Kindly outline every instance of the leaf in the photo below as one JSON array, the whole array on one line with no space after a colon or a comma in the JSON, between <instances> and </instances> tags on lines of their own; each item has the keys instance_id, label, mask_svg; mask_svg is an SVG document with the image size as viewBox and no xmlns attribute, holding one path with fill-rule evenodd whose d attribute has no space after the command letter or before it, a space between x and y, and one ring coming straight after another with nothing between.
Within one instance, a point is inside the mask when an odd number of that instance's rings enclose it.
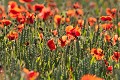
<instances>
[{"instance_id":1,"label":"leaf","mask_svg":"<svg viewBox=\"0 0 120 80\"><path fill-rule=\"evenodd\" d=\"M36 60L37 63L40 59L40 58L39 56Z\"/></svg>"},{"instance_id":2,"label":"leaf","mask_svg":"<svg viewBox=\"0 0 120 80\"><path fill-rule=\"evenodd\" d=\"M95 57L93 56L90 62L90 66L91 65L95 62L96 62Z\"/></svg>"},{"instance_id":3,"label":"leaf","mask_svg":"<svg viewBox=\"0 0 120 80\"><path fill-rule=\"evenodd\" d=\"M120 26L119 28L118 26L117 31L118 36L120 36Z\"/></svg>"}]
</instances>

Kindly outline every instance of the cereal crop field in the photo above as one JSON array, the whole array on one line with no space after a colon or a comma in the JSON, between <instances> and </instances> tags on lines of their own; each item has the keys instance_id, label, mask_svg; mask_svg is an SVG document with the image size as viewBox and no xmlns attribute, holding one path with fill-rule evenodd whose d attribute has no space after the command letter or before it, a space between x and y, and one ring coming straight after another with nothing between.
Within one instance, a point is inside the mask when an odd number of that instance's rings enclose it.
<instances>
[{"instance_id":1,"label":"cereal crop field","mask_svg":"<svg viewBox=\"0 0 120 80\"><path fill-rule=\"evenodd\" d=\"M120 0L0 0L0 80L120 80Z\"/></svg>"}]
</instances>

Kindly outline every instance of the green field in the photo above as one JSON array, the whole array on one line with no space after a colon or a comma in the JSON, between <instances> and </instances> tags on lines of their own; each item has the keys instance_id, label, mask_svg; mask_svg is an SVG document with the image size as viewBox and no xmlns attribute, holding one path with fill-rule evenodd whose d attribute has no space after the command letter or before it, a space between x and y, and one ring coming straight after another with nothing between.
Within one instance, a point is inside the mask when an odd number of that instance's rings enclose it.
<instances>
[{"instance_id":1,"label":"green field","mask_svg":"<svg viewBox=\"0 0 120 80\"><path fill-rule=\"evenodd\" d=\"M1 0L0 3L0 80L120 80L120 0Z\"/></svg>"}]
</instances>

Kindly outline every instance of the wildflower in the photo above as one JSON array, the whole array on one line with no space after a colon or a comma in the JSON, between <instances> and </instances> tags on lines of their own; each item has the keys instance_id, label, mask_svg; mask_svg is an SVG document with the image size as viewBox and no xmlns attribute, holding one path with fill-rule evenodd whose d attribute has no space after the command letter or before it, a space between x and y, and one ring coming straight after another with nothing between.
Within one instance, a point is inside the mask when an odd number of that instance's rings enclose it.
<instances>
[{"instance_id":1,"label":"wildflower","mask_svg":"<svg viewBox=\"0 0 120 80\"><path fill-rule=\"evenodd\" d=\"M61 19L62 17L59 15L55 15L54 20L54 22L58 25L60 25Z\"/></svg>"},{"instance_id":2,"label":"wildflower","mask_svg":"<svg viewBox=\"0 0 120 80\"><path fill-rule=\"evenodd\" d=\"M112 73L113 69L113 67L112 66L108 66L107 69L107 74Z\"/></svg>"},{"instance_id":3,"label":"wildflower","mask_svg":"<svg viewBox=\"0 0 120 80\"><path fill-rule=\"evenodd\" d=\"M115 8L110 9L109 7L108 9L107 7L106 12L107 15L112 17L113 18L117 17L116 16L117 9Z\"/></svg>"},{"instance_id":4,"label":"wildflower","mask_svg":"<svg viewBox=\"0 0 120 80\"><path fill-rule=\"evenodd\" d=\"M112 17L110 16L102 16L101 19L103 21L111 21L112 19Z\"/></svg>"},{"instance_id":5,"label":"wildflower","mask_svg":"<svg viewBox=\"0 0 120 80\"><path fill-rule=\"evenodd\" d=\"M112 17L110 16L102 16L99 18L103 21L111 21L112 19Z\"/></svg>"},{"instance_id":6,"label":"wildflower","mask_svg":"<svg viewBox=\"0 0 120 80\"><path fill-rule=\"evenodd\" d=\"M82 9L77 9L76 11L76 15L84 16L83 15L84 13Z\"/></svg>"},{"instance_id":7,"label":"wildflower","mask_svg":"<svg viewBox=\"0 0 120 80\"><path fill-rule=\"evenodd\" d=\"M43 33L41 33L39 35L41 41L43 38Z\"/></svg>"},{"instance_id":8,"label":"wildflower","mask_svg":"<svg viewBox=\"0 0 120 80\"><path fill-rule=\"evenodd\" d=\"M119 60L120 56L120 52L114 52L112 56L112 59L116 61L117 63Z\"/></svg>"},{"instance_id":9,"label":"wildflower","mask_svg":"<svg viewBox=\"0 0 120 80\"><path fill-rule=\"evenodd\" d=\"M63 37L58 40L58 44L62 47L64 47L67 43L67 39L66 41L67 37L68 36L61 36Z\"/></svg>"},{"instance_id":10,"label":"wildflower","mask_svg":"<svg viewBox=\"0 0 120 80\"><path fill-rule=\"evenodd\" d=\"M26 8L24 6L20 5L17 7L22 10L20 11L24 12L22 13L28 12Z\"/></svg>"},{"instance_id":11,"label":"wildflower","mask_svg":"<svg viewBox=\"0 0 120 80\"><path fill-rule=\"evenodd\" d=\"M56 46L53 39L49 39L51 40L48 40L47 44L50 50L52 51L56 49Z\"/></svg>"},{"instance_id":12,"label":"wildflower","mask_svg":"<svg viewBox=\"0 0 120 80\"><path fill-rule=\"evenodd\" d=\"M14 1L9 1L8 5L8 9L9 15L11 18L17 18L15 17L20 16L18 15L22 12L24 12L25 8L22 6L18 6L16 2Z\"/></svg>"},{"instance_id":13,"label":"wildflower","mask_svg":"<svg viewBox=\"0 0 120 80\"><path fill-rule=\"evenodd\" d=\"M3 25L7 26L11 24L11 21L6 19L4 19L0 21Z\"/></svg>"},{"instance_id":14,"label":"wildflower","mask_svg":"<svg viewBox=\"0 0 120 80\"><path fill-rule=\"evenodd\" d=\"M78 25L81 27L83 27L84 23L84 20L80 19L78 21Z\"/></svg>"},{"instance_id":15,"label":"wildflower","mask_svg":"<svg viewBox=\"0 0 120 80\"><path fill-rule=\"evenodd\" d=\"M11 8L10 13L16 14L21 12L21 9L20 9L16 7L12 9Z\"/></svg>"},{"instance_id":16,"label":"wildflower","mask_svg":"<svg viewBox=\"0 0 120 80\"><path fill-rule=\"evenodd\" d=\"M93 17L89 17L88 20L90 26L93 26L97 20L97 19Z\"/></svg>"},{"instance_id":17,"label":"wildflower","mask_svg":"<svg viewBox=\"0 0 120 80\"><path fill-rule=\"evenodd\" d=\"M113 41L112 44L115 45L116 45L116 43L118 39L118 35L117 34L113 36L112 41Z\"/></svg>"},{"instance_id":18,"label":"wildflower","mask_svg":"<svg viewBox=\"0 0 120 80\"><path fill-rule=\"evenodd\" d=\"M106 24L102 24L102 28L105 30L110 30L113 26L113 24L111 23L104 23Z\"/></svg>"},{"instance_id":19,"label":"wildflower","mask_svg":"<svg viewBox=\"0 0 120 80\"><path fill-rule=\"evenodd\" d=\"M68 18L65 18L65 22L69 23L70 22L70 18L66 17Z\"/></svg>"},{"instance_id":20,"label":"wildflower","mask_svg":"<svg viewBox=\"0 0 120 80\"><path fill-rule=\"evenodd\" d=\"M52 30L54 31L51 31L54 36L57 36L58 35L58 31L56 30Z\"/></svg>"},{"instance_id":21,"label":"wildflower","mask_svg":"<svg viewBox=\"0 0 120 80\"><path fill-rule=\"evenodd\" d=\"M77 9L81 7L79 3L77 2L73 4L73 8Z\"/></svg>"},{"instance_id":22,"label":"wildflower","mask_svg":"<svg viewBox=\"0 0 120 80\"><path fill-rule=\"evenodd\" d=\"M17 3L14 1L9 1L8 4L8 9L10 10L16 7L18 7Z\"/></svg>"},{"instance_id":23,"label":"wildflower","mask_svg":"<svg viewBox=\"0 0 120 80\"><path fill-rule=\"evenodd\" d=\"M106 42L110 42L111 37L109 36L111 35L105 34L104 40L106 41L104 42L108 41Z\"/></svg>"},{"instance_id":24,"label":"wildflower","mask_svg":"<svg viewBox=\"0 0 120 80\"><path fill-rule=\"evenodd\" d=\"M20 24L17 26L18 32L20 32L21 33L24 28L24 24Z\"/></svg>"},{"instance_id":25,"label":"wildflower","mask_svg":"<svg viewBox=\"0 0 120 80\"><path fill-rule=\"evenodd\" d=\"M11 32L7 34L7 38L10 40L16 40L18 37L18 33L14 31L11 31Z\"/></svg>"},{"instance_id":26,"label":"wildflower","mask_svg":"<svg viewBox=\"0 0 120 80\"><path fill-rule=\"evenodd\" d=\"M39 75L39 72L31 71L27 70L29 69L23 68L23 72L25 73L25 79L28 80L36 80Z\"/></svg>"},{"instance_id":27,"label":"wildflower","mask_svg":"<svg viewBox=\"0 0 120 80\"><path fill-rule=\"evenodd\" d=\"M12 18L17 18L20 14L22 11L23 13L22 9L21 9L17 7L14 8L9 10L9 16Z\"/></svg>"},{"instance_id":28,"label":"wildflower","mask_svg":"<svg viewBox=\"0 0 120 80\"><path fill-rule=\"evenodd\" d=\"M65 30L66 30L66 35L67 33L68 38L73 39L81 35L81 32L79 27L77 26L73 28L73 26L67 26Z\"/></svg>"},{"instance_id":29,"label":"wildflower","mask_svg":"<svg viewBox=\"0 0 120 80\"><path fill-rule=\"evenodd\" d=\"M34 11L37 11L41 12L44 7L44 5L42 4L35 4L33 7Z\"/></svg>"},{"instance_id":30,"label":"wildflower","mask_svg":"<svg viewBox=\"0 0 120 80\"><path fill-rule=\"evenodd\" d=\"M34 10L32 5L29 3L27 3L26 6L28 11Z\"/></svg>"},{"instance_id":31,"label":"wildflower","mask_svg":"<svg viewBox=\"0 0 120 80\"><path fill-rule=\"evenodd\" d=\"M75 10L68 10L66 13L67 16L72 17L75 15Z\"/></svg>"},{"instance_id":32,"label":"wildflower","mask_svg":"<svg viewBox=\"0 0 120 80\"><path fill-rule=\"evenodd\" d=\"M27 21L26 20L25 16L20 13L18 17L17 15L17 18L16 18L19 23L23 24Z\"/></svg>"},{"instance_id":33,"label":"wildflower","mask_svg":"<svg viewBox=\"0 0 120 80\"><path fill-rule=\"evenodd\" d=\"M95 60L102 60L104 56L103 51L101 48L97 48L96 50L96 48L92 48L91 50L91 54L97 59Z\"/></svg>"},{"instance_id":34,"label":"wildflower","mask_svg":"<svg viewBox=\"0 0 120 80\"><path fill-rule=\"evenodd\" d=\"M35 19L34 13L30 13L28 12L27 11L26 16L27 21L25 21L29 24L33 24L34 22L34 17Z\"/></svg>"},{"instance_id":35,"label":"wildflower","mask_svg":"<svg viewBox=\"0 0 120 80\"><path fill-rule=\"evenodd\" d=\"M87 74L83 76L82 76L80 80L102 80L104 79L94 76L96 75Z\"/></svg>"},{"instance_id":36,"label":"wildflower","mask_svg":"<svg viewBox=\"0 0 120 80\"><path fill-rule=\"evenodd\" d=\"M1 18L6 17L6 14L3 6L0 6L0 19L3 19Z\"/></svg>"},{"instance_id":37,"label":"wildflower","mask_svg":"<svg viewBox=\"0 0 120 80\"><path fill-rule=\"evenodd\" d=\"M51 12L50 8L43 8L41 13L38 14L38 17L44 20L45 20L50 16Z\"/></svg>"}]
</instances>

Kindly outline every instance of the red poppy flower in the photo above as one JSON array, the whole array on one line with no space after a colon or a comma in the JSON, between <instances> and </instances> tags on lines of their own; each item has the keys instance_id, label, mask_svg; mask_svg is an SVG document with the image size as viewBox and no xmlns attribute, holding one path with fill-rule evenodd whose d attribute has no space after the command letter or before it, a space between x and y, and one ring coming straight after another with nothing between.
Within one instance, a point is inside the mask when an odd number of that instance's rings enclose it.
<instances>
[{"instance_id":1,"label":"red poppy flower","mask_svg":"<svg viewBox=\"0 0 120 80\"><path fill-rule=\"evenodd\" d=\"M7 38L10 40L16 40L18 37L18 33L14 31L11 31L11 32L7 34Z\"/></svg>"},{"instance_id":2,"label":"red poppy flower","mask_svg":"<svg viewBox=\"0 0 120 80\"><path fill-rule=\"evenodd\" d=\"M17 26L18 32L20 32L21 33L24 28L24 24L20 24Z\"/></svg>"},{"instance_id":3,"label":"red poppy flower","mask_svg":"<svg viewBox=\"0 0 120 80\"><path fill-rule=\"evenodd\" d=\"M102 26L104 30L108 30L112 28L113 26L113 24L111 23L104 23L106 24L102 24Z\"/></svg>"},{"instance_id":4,"label":"red poppy flower","mask_svg":"<svg viewBox=\"0 0 120 80\"><path fill-rule=\"evenodd\" d=\"M78 15L83 16L84 12L83 13L83 9L77 9L76 11L76 15Z\"/></svg>"},{"instance_id":5,"label":"red poppy flower","mask_svg":"<svg viewBox=\"0 0 120 80\"><path fill-rule=\"evenodd\" d=\"M80 80L102 80L104 79L94 76L96 75L87 74L83 76L82 76Z\"/></svg>"},{"instance_id":6,"label":"red poppy flower","mask_svg":"<svg viewBox=\"0 0 120 80\"><path fill-rule=\"evenodd\" d=\"M16 8L10 10L10 13L16 14L21 12L21 9L20 9L16 7Z\"/></svg>"},{"instance_id":7,"label":"red poppy flower","mask_svg":"<svg viewBox=\"0 0 120 80\"><path fill-rule=\"evenodd\" d=\"M51 40L48 40L47 44L50 50L52 51L56 49L56 46L53 39L49 39Z\"/></svg>"},{"instance_id":8,"label":"red poppy flower","mask_svg":"<svg viewBox=\"0 0 120 80\"><path fill-rule=\"evenodd\" d=\"M37 11L41 12L44 7L44 5L42 4L35 4L33 7L34 11Z\"/></svg>"},{"instance_id":9,"label":"red poppy flower","mask_svg":"<svg viewBox=\"0 0 120 80\"><path fill-rule=\"evenodd\" d=\"M68 18L65 18L65 22L69 23L70 22L70 18L66 17Z\"/></svg>"},{"instance_id":10,"label":"red poppy flower","mask_svg":"<svg viewBox=\"0 0 120 80\"><path fill-rule=\"evenodd\" d=\"M58 35L58 31L56 30L52 30L54 31L51 31L54 36L57 36Z\"/></svg>"},{"instance_id":11,"label":"red poppy flower","mask_svg":"<svg viewBox=\"0 0 120 80\"><path fill-rule=\"evenodd\" d=\"M68 10L66 13L67 16L72 17L75 15L75 10Z\"/></svg>"},{"instance_id":12,"label":"red poppy flower","mask_svg":"<svg viewBox=\"0 0 120 80\"><path fill-rule=\"evenodd\" d=\"M43 33L41 33L39 35L41 41L43 38Z\"/></svg>"},{"instance_id":13,"label":"red poppy flower","mask_svg":"<svg viewBox=\"0 0 120 80\"><path fill-rule=\"evenodd\" d=\"M29 69L23 68L23 72L25 73L25 79L28 80L36 80L39 75L39 72L31 71L27 70Z\"/></svg>"},{"instance_id":14,"label":"red poppy flower","mask_svg":"<svg viewBox=\"0 0 120 80\"><path fill-rule=\"evenodd\" d=\"M97 20L97 19L93 17L89 17L91 18L88 18L89 25L92 26L94 25Z\"/></svg>"},{"instance_id":15,"label":"red poppy flower","mask_svg":"<svg viewBox=\"0 0 120 80\"><path fill-rule=\"evenodd\" d=\"M49 16L53 16L59 13L59 9L57 7L53 9L52 8L51 15Z\"/></svg>"},{"instance_id":16,"label":"red poppy flower","mask_svg":"<svg viewBox=\"0 0 120 80\"><path fill-rule=\"evenodd\" d=\"M8 9L9 15L10 17L15 18L18 16L19 16L19 14L25 10L23 6L20 6L18 7L17 3L13 1L9 1L8 5L9 5Z\"/></svg>"},{"instance_id":17,"label":"red poppy flower","mask_svg":"<svg viewBox=\"0 0 120 80\"><path fill-rule=\"evenodd\" d=\"M8 8L9 10L14 8L17 7L18 7L17 2L13 1L9 1L8 4Z\"/></svg>"},{"instance_id":18,"label":"red poppy flower","mask_svg":"<svg viewBox=\"0 0 120 80\"><path fill-rule=\"evenodd\" d=\"M32 4L28 3L26 5L28 11L34 10Z\"/></svg>"},{"instance_id":19,"label":"red poppy flower","mask_svg":"<svg viewBox=\"0 0 120 80\"><path fill-rule=\"evenodd\" d=\"M73 4L73 8L77 9L82 7L81 6L78 2L77 2Z\"/></svg>"},{"instance_id":20,"label":"red poppy flower","mask_svg":"<svg viewBox=\"0 0 120 80\"><path fill-rule=\"evenodd\" d=\"M100 19L103 21L111 21L112 19L112 17L110 16L102 16Z\"/></svg>"},{"instance_id":21,"label":"red poppy flower","mask_svg":"<svg viewBox=\"0 0 120 80\"><path fill-rule=\"evenodd\" d=\"M104 56L103 51L101 48L95 49L97 48L93 48L91 49L91 53L96 59L97 60L102 60Z\"/></svg>"},{"instance_id":22,"label":"red poppy flower","mask_svg":"<svg viewBox=\"0 0 120 80\"><path fill-rule=\"evenodd\" d=\"M81 35L81 32L79 27L77 26L73 28L73 26L67 26L66 29L66 33L69 39L73 39Z\"/></svg>"},{"instance_id":23,"label":"red poppy flower","mask_svg":"<svg viewBox=\"0 0 120 80\"><path fill-rule=\"evenodd\" d=\"M34 22L34 17L35 19L34 13L31 13L27 12L26 15L26 20L28 21L25 21L29 24L33 24Z\"/></svg>"},{"instance_id":24,"label":"red poppy flower","mask_svg":"<svg viewBox=\"0 0 120 80\"><path fill-rule=\"evenodd\" d=\"M69 32L73 29L73 26L69 25L71 26L67 26L65 30L67 34Z\"/></svg>"},{"instance_id":25,"label":"red poppy flower","mask_svg":"<svg viewBox=\"0 0 120 80\"><path fill-rule=\"evenodd\" d=\"M6 14L3 6L0 6L0 19L7 17L6 16Z\"/></svg>"},{"instance_id":26,"label":"red poppy flower","mask_svg":"<svg viewBox=\"0 0 120 80\"><path fill-rule=\"evenodd\" d=\"M106 14L112 17L113 18L117 17L116 16L117 9L115 8L109 9L111 8L107 8L106 10Z\"/></svg>"},{"instance_id":27,"label":"red poppy flower","mask_svg":"<svg viewBox=\"0 0 120 80\"><path fill-rule=\"evenodd\" d=\"M3 25L7 26L11 24L11 21L9 20L4 19L0 21Z\"/></svg>"},{"instance_id":28,"label":"red poppy flower","mask_svg":"<svg viewBox=\"0 0 120 80\"><path fill-rule=\"evenodd\" d=\"M66 17L62 17L61 24L62 22L62 24L66 22L67 23L71 22L70 21L70 18L68 17L64 18Z\"/></svg>"},{"instance_id":29,"label":"red poppy flower","mask_svg":"<svg viewBox=\"0 0 120 80\"><path fill-rule=\"evenodd\" d=\"M108 66L107 70L110 71L114 70L113 69L113 67L112 66Z\"/></svg>"},{"instance_id":30,"label":"red poppy flower","mask_svg":"<svg viewBox=\"0 0 120 80\"><path fill-rule=\"evenodd\" d=\"M55 15L54 20L54 22L58 25L60 25L61 19L62 17L59 15Z\"/></svg>"},{"instance_id":31,"label":"red poppy flower","mask_svg":"<svg viewBox=\"0 0 120 80\"><path fill-rule=\"evenodd\" d=\"M38 14L38 17L44 20L45 20L50 16L51 12L50 8L43 8L41 13Z\"/></svg>"},{"instance_id":32,"label":"red poppy flower","mask_svg":"<svg viewBox=\"0 0 120 80\"><path fill-rule=\"evenodd\" d=\"M18 8L22 10L20 11L24 13L27 12L28 12L26 8L27 7L25 7L21 5L20 4Z\"/></svg>"},{"instance_id":33,"label":"red poppy flower","mask_svg":"<svg viewBox=\"0 0 120 80\"><path fill-rule=\"evenodd\" d=\"M79 19L78 21L78 25L81 27L83 27L84 21L85 20Z\"/></svg>"},{"instance_id":34,"label":"red poppy flower","mask_svg":"<svg viewBox=\"0 0 120 80\"><path fill-rule=\"evenodd\" d=\"M62 47L64 47L67 43L67 39L66 41L67 37L68 36L61 36L63 37L58 40L58 44Z\"/></svg>"},{"instance_id":35,"label":"red poppy flower","mask_svg":"<svg viewBox=\"0 0 120 80\"><path fill-rule=\"evenodd\" d=\"M109 42L110 42L111 37L109 36L111 35L106 34L104 39L105 41L106 43L106 41Z\"/></svg>"},{"instance_id":36,"label":"red poppy flower","mask_svg":"<svg viewBox=\"0 0 120 80\"><path fill-rule=\"evenodd\" d=\"M118 35L117 34L113 36L112 41L113 41L112 44L115 45L116 45L116 43L118 39Z\"/></svg>"},{"instance_id":37,"label":"red poppy flower","mask_svg":"<svg viewBox=\"0 0 120 80\"><path fill-rule=\"evenodd\" d=\"M14 8L9 10L9 16L12 18L17 18L19 16L22 11L23 13L23 10L17 7Z\"/></svg>"},{"instance_id":38,"label":"red poppy flower","mask_svg":"<svg viewBox=\"0 0 120 80\"><path fill-rule=\"evenodd\" d=\"M20 12L19 16L17 16L17 21L22 24L24 24L26 21L25 15L24 17Z\"/></svg>"},{"instance_id":39,"label":"red poppy flower","mask_svg":"<svg viewBox=\"0 0 120 80\"><path fill-rule=\"evenodd\" d=\"M113 67L112 66L108 66L107 69L107 74L112 73L113 69Z\"/></svg>"},{"instance_id":40,"label":"red poppy flower","mask_svg":"<svg viewBox=\"0 0 120 80\"><path fill-rule=\"evenodd\" d=\"M117 63L119 61L120 57L120 52L114 52L112 56L112 59L116 61Z\"/></svg>"}]
</instances>

